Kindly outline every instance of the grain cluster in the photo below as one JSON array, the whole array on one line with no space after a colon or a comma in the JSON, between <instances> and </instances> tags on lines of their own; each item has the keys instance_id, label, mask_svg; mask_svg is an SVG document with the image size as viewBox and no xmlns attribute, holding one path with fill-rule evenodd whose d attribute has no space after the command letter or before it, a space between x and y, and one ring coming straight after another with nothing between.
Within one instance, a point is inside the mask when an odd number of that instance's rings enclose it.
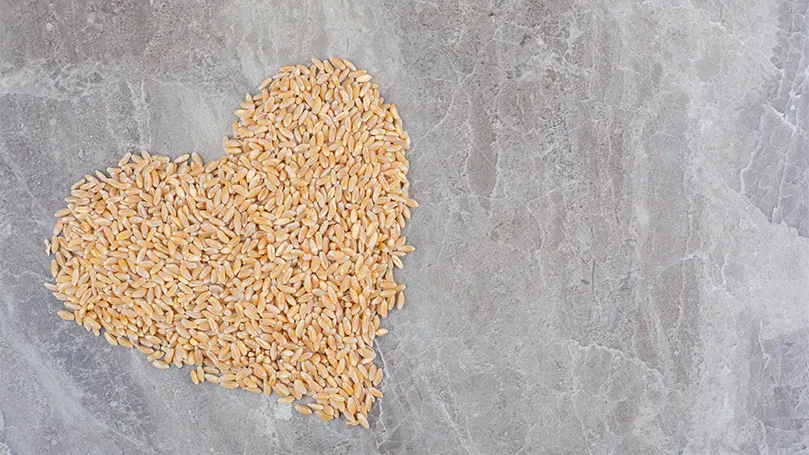
<instances>
[{"instance_id":1,"label":"grain cluster","mask_svg":"<svg viewBox=\"0 0 809 455\"><path fill-rule=\"evenodd\" d=\"M236 113L232 137L223 138L225 156L205 164L196 153L171 159L146 153L125 156L116 167L90 175L73 185L66 207L60 210L48 249L54 283L45 284L66 307L57 313L113 344L139 350L157 369L188 366L193 383L212 382L226 388L278 395L280 403L295 403L295 410L329 420L343 416L348 425L368 427L368 414L380 393L383 371L375 362L374 339L387 333L380 320L404 302L404 285L394 281L393 269L403 266L401 258L413 249L400 233L416 202L408 194L406 151L410 143L395 105L385 103L370 75L346 60L332 59L281 68L281 73L264 81L255 95L247 94Z\"/></svg>"}]
</instances>

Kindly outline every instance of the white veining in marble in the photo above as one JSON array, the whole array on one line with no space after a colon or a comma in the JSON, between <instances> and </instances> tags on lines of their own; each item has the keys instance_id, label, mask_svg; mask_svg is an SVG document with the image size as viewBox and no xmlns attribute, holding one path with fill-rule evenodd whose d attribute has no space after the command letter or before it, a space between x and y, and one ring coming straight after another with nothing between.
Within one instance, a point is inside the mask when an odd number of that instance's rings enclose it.
<instances>
[{"instance_id":1,"label":"white veining in marble","mask_svg":"<svg viewBox=\"0 0 809 455\"><path fill-rule=\"evenodd\" d=\"M590 0L430 2L406 0L266 2L0 0L0 454L316 453L485 454L809 453L809 83L809 0L670 1ZM113 347L54 316L59 304L40 284L49 277L43 242L70 184L93 169L111 167L124 152L144 150L175 156L195 150L207 158L216 157L239 99L279 66L331 55L345 56L374 73L387 99L398 105L413 141L410 177L419 206L407 232L416 248L399 277L408 285L408 305L383 323L392 332L377 344L387 374L369 432L297 415L263 397L191 384L186 371L158 371L137 353Z\"/></svg>"}]
</instances>

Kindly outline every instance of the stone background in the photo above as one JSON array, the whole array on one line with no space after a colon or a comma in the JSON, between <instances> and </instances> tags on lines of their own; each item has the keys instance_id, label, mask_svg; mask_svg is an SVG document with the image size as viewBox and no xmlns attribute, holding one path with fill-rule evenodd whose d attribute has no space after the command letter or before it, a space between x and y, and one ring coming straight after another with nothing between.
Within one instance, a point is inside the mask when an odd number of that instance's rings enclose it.
<instances>
[{"instance_id":1,"label":"stone background","mask_svg":"<svg viewBox=\"0 0 809 455\"><path fill-rule=\"evenodd\" d=\"M404 0L267 2L0 0L0 454L316 453L495 454L809 453L809 84L809 2L805 0L670 1L590 0L429 2ZM54 315L60 304L41 285L49 276L43 242L72 183L93 169L111 167L124 153L144 150L174 156L195 151L210 159L217 156L239 100L279 66L331 55L345 56L374 74L387 100L398 105L414 143L410 153L412 194L420 203L406 233L417 248L398 277L408 286L408 305L383 322L392 332L376 345L387 375L368 432L297 415L263 396L192 384L186 371L158 371L136 352L113 347Z\"/></svg>"}]
</instances>

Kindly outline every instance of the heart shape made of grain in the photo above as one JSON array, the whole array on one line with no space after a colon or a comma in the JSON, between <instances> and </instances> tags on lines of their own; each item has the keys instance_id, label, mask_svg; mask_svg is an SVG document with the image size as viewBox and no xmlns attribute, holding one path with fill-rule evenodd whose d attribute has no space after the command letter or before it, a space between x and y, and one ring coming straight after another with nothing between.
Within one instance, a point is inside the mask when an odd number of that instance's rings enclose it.
<instances>
[{"instance_id":1,"label":"heart shape made of grain","mask_svg":"<svg viewBox=\"0 0 809 455\"><path fill-rule=\"evenodd\" d=\"M158 368L190 366L193 383L215 382L226 388L278 395L282 404L297 401L296 410L328 420L344 415L347 425L368 427L368 414L380 393L383 371L374 362L373 339L388 332L379 325L390 309L404 305L404 285L394 282L393 267L402 267L401 257L414 249L400 233L416 202L409 197L405 151L411 145L395 105L385 103L370 75L347 60L335 58L281 68L281 73L262 82L257 95L247 95L237 111L231 138L224 137L225 156L205 164L196 153L173 159L148 154L126 155L115 168L89 175L73 185L66 207L58 211L52 240L48 244L54 283L45 284L66 307L57 313L64 319L72 320L114 345L138 349Z\"/></svg>"}]
</instances>

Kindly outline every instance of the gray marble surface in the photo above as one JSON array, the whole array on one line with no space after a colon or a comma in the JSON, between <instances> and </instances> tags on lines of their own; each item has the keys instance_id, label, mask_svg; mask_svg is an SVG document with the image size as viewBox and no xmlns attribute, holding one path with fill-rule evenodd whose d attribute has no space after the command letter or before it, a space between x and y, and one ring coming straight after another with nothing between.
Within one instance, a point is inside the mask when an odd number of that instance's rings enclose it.
<instances>
[{"instance_id":1,"label":"gray marble surface","mask_svg":"<svg viewBox=\"0 0 809 455\"><path fill-rule=\"evenodd\" d=\"M805 0L672 1L574 0L484 2L342 1L264 2L0 0L0 454L316 453L497 454L809 453L809 84L809 2ZM374 73L387 99L398 104L411 138L411 192L421 203L406 233L417 248L398 277L408 285L408 305L383 323L392 333L376 345L387 375L368 431L300 416L262 396L191 384L186 371L157 371L135 352L113 347L55 316L60 304L40 285L49 277L43 243L71 183L93 169L110 167L126 152L144 150L175 156L195 150L207 158L217 157L239 98L282 65L330 55L344 56Z\"/></svg>"}]
</instances>

